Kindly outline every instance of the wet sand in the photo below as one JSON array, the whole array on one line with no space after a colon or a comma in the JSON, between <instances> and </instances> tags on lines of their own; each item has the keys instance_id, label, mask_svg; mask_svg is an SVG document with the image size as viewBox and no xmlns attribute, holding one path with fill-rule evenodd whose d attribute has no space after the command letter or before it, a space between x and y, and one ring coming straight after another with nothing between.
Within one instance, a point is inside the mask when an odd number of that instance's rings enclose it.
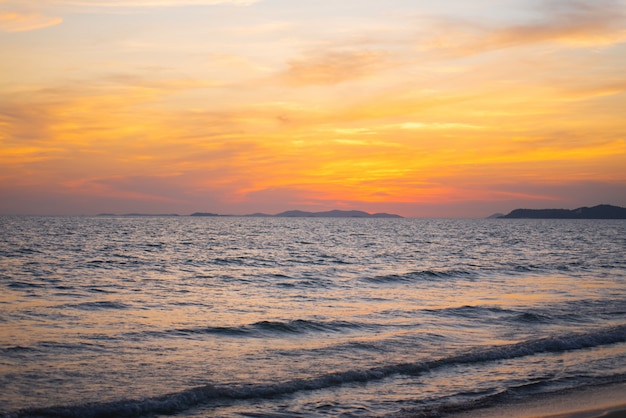
<instances>
[{"instance_id":1,"label":"wet sand","mask_svg":"<svg viewBox=\"0 0 626 418\"><path fill-rule=\"evenodd\" d=\"M449 415L448 418L471 418L475 417L488 418L598 418L626 418L626 383L622 383L582 390L577 390L550 396L541 396L523 403L513 402L507 405L481 409L463 413Z\"/></svg>"}]
</instances>

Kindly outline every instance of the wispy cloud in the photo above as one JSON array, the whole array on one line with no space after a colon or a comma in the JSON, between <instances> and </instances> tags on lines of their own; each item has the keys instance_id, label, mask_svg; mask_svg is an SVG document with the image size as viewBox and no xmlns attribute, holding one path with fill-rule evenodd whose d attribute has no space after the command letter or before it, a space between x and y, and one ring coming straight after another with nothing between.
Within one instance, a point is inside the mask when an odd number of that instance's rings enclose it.
<instances>
[{"instance_id":1,"label":"wispy cloud","mask_svg":"<svg viewBox=\"0 0 626 418\"><path fill-rule=\"evenodd\" d=\"M105 0L43 0L39 2L49 5L64 5L77 6L100 7L169 7L192 6L215 5L223 4L244 5L249 5L255 3L260 0Z\"/></svg>"},{"instance_id":2,"label":"wispy cloud","mask_svg":"<svg viewBox=\"0 0 626 418\"><path fill-rule=\"evenodd\" d=\"M530 42L553 41L583 45L600 45L623 41L626 37L624 26L626 16L623 4L614 0L581 0L567 1L559 0L546 3L543 7L544 16L536 21L514 26L496 31L493 38L496 44L500 43L505 45Z\"/></svg>"},{"instance_id":3,"label":"wispy cloud","mask_svg":"<svg viewBox=\"0 0 626 418\"><path fill-rule=\"evenodd\" d=\"M442 19L433 25L435 35L425 35L425 40L421 45L422 49L433 50L446 54L459 55L468 55L525 45L550 42L579 46L608 45L626 41L626 11L622 2L615 0L553 0L547 2L537 9L538 15L535 19L520 23L498 24L491 24L483 22L454 19Z\"/></svg>"},{"instance_id":4,"label":"wispy cloud","mask_svg":"<svg viewBox=\"0 0 626 418\"><path fill-rule=\"evenodd\" d=\"M225 29L224 28L224 32L240 35L259 35L277 33L281 33L289 31L294 29L294 24L289 22L272 22L270 23L266 23L248 26L237 26Z\"/></svg>"},{"instance_id":5,"label":"wispy cloud","mask_svg":"<svg viewBox=\"0 0 626 418\"><path fill-rule=\"evenodd\" d=\"M97 8L102 9L168 7L225 5L247 6L255 3L260 0L109 0L105 1L101 0L2 0L0 4L0 30L7 32L17 32L35 30L57 25L63 22L62 17L51 17L46 15L45 11L54 8L66 6L81 8Z\"/></svg>"},{"instance_id":6,"label":"wispy cloud","mask_svg":"<svg viewBox=\"0 0 626 418\"><path fill-rule=\"evenodd\" d=\"M298 85L315 84L334 84L366 77L379 71L391 64L390 57L385 51L375 50L358 50L354 51L317 51L310 54L290 61L289 66L283 77L289 83Z\"/></svg>"},{"instance_id":7,"label":"wispy cloud","mask_svg":"<svg viewBox=\"0 0 626 418\"><path fill-rule=\"evenodd\" d=\"M541 193L518 194L508 184L595 180L624 184L623 163L626 153L623 116L626 82L622 69L626 22L625 1L595 0L546 1L533 9L516 10L513 5L533 4L518 0L476 2L472 10L484 10L484 18L468 18L464 9L441 10L449 17L426 17L422 3L392 0L384 6L398 11L384 16L368 7L377 2L364 2L362 11L333 0L303 3L241 0L0 0L0 30L33 30L65 19L62 30L41 31L24 36L6 35L7 60L0 60L3 81L0 92L0 192L17 197L28 188L32 203L44 195L57 202L88 195L93 208L117 202L124 207L188 208L222 212L214 201L234 209L239 205L277 212L293 205L328 207L369 202L435 203L457 201L539 198ZM414 16L422 16L421 44L417 46Z\"/></svg>"},{"instance_id":8,"label":"wispy cloud","mask_svg":"<svg viewBox=\"0 0 626 418\"><path fill-rule=\"evenodd\" d=\"M56 25L62 22L62 18L54 17L50 17L36 13L26 13L5 11L5 12L0 11L0 30L7 32L16 32L27 31L45 28Z\"/></svg>"}]
</instances>

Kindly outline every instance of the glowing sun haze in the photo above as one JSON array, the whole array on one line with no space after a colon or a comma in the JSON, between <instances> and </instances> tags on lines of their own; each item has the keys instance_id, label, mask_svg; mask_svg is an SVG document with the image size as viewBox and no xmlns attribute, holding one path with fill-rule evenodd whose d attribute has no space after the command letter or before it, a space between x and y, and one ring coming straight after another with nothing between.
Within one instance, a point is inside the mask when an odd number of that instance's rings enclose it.
<instances>
[{"instance_id":1,"label":"glowing sun haze","mask_svg":"<svg viewBox=\"0 0 626 418\"><path fill-rule=\"evenodd\" d=\"M571 208L606 203L626 206L626 0L509 1L423 0L0 0L0 214L188 213L202 211L232 214L302 210L355 209L398 213L405 216L480 217L517 208Z\"/></svg>"}]
</instances>

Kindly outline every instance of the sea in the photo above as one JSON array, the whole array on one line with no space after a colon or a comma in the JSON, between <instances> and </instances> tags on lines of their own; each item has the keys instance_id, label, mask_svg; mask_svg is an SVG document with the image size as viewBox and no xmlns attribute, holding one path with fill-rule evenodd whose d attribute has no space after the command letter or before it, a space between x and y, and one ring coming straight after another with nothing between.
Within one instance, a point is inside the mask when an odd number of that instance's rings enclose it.
<instances>
[{"instance_id":1,"label":"sea","mask_svg":"<svg viewBox=\"0 0 626 418\"><path fill-rule=\"evenodd\" d=\"M0 417L439 417L581 389L626 382L626 220L292 218L229 217L4 217L0 217Z\"/></svg>"}]
</instances>

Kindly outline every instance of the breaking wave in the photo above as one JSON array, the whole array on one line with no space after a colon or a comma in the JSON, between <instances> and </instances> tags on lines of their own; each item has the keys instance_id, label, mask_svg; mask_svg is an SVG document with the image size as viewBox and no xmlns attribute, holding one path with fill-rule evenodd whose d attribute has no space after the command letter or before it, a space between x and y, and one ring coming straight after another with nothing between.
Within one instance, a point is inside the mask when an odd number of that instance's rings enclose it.
<instances>
[{"instance_id":1,"label":"breaking wave","mask_svg":"<svg viewBox=\"0 0 626 418\"><path fill-rule=\"evenodd\" d=\"M257 399L293 394L298 392L324 389L351 383L363 383L380 380L395 375L417 375L440 368L449 366L499 361L545 353L559 353L567 351L585 349L626 342L626 324L583 334L571 334L526 341L520 343L473 350L448 357L419 362L395 364L360 370L351 370L327 374L316 377L297 379L272 384L220 385L207 385L151 398L79 405L26 409L7 415L7 418L45 417L90 418L119 417L136 417L151 414L173 414L216 401L229 401ZM277 324L265 323L257 326L275 327Z\"/></svg>"}]
</instances>

